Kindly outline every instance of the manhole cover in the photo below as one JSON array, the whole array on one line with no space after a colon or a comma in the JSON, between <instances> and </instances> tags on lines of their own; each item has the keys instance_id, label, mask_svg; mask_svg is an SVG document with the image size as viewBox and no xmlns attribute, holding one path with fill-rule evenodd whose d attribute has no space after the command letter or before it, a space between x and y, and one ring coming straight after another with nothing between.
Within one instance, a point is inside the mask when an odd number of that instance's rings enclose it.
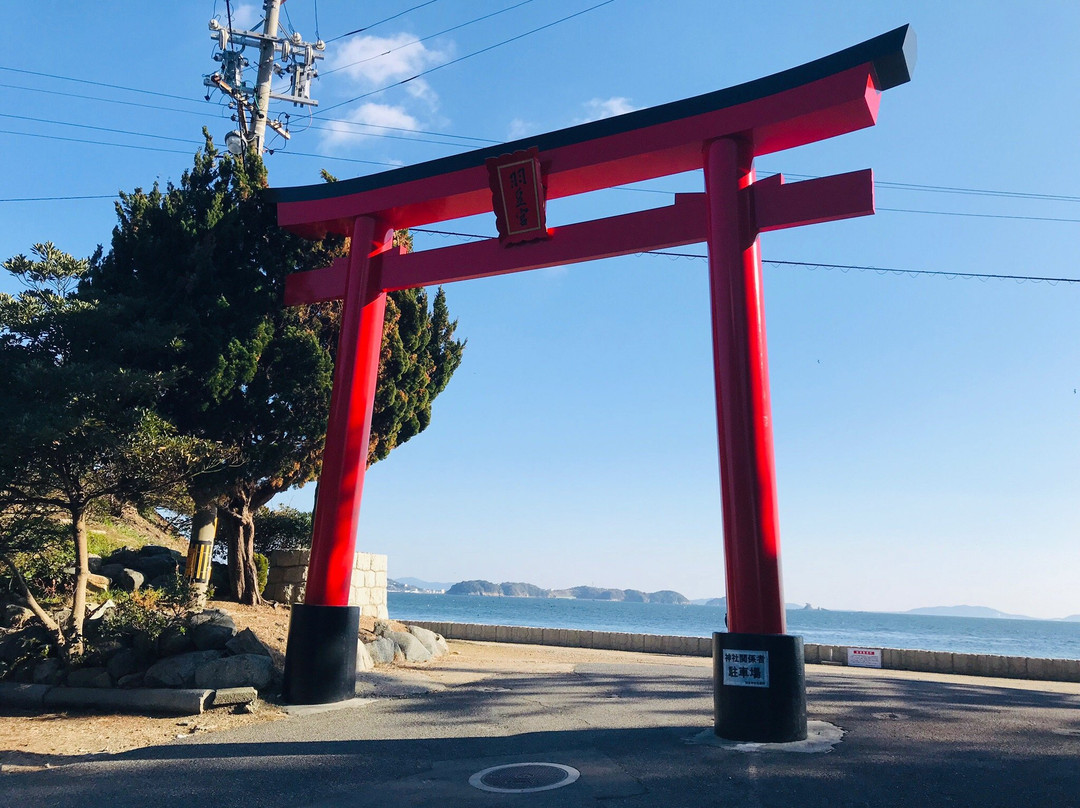
<instances>
[{"instance_id":1,"label":"manhole cover","mask_svg":"<svg viewBox=\"0 0 1080 808\"><path fill-rule=\"evenodd\" d=\"M535 762L503 765L489 768L470 776L469 783L474 787L488 792L509 793L524 793L544 791L569 785L578 779L580 772L569 766L558 764Z\"/></svg>"}]
</instances>

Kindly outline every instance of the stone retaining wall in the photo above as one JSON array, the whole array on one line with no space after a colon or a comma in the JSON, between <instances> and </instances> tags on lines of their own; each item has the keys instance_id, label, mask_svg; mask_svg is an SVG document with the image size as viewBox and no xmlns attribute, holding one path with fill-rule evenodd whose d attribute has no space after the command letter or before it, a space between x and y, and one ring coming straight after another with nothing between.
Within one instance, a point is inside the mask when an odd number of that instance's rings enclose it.
<instances>
[{"instance_id":1,"label":"stone retaining wall","mask_svg":"<svg viewBox=\"0 0 1080 808\"><path fill-rule=\"evenodd\" d=\"M387 576L387 555L358 552L355 557L351 586L349 605L360 606L362 615L388 620L386 592ZM311 550L299 550L274 550L269 557L270 565L267 584L262 595L269 600L291 603L303 603L306 590L307 571Z\"/></svg>"},{"instance_id":2,"label":"stone retaining wall","mask_svg":"<svg viewBox=\"0 0 1080 808\"><path fill-rule=\"evenodd\" d=\"M412 624L429 629L450 639L531 644L708 657L712 657L712 638L635 634L599 631L418 621ZM882 667L886 669L1007 678L1073 682L1080 682L1080 660L1047 659L885 648L881 649ZM806 664L847 666L847 647L806 643L804 647Z\"/></svg>"}]
</instances>

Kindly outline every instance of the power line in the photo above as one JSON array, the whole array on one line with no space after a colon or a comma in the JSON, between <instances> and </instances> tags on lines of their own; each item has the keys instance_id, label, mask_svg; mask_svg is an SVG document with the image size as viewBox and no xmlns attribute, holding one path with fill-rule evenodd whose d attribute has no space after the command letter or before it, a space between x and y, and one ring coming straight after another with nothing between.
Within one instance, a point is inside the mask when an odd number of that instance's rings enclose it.
<instances>
[{"instance_id":1,"label":"power line","mask_svg":"<svg viewBox=\"0 0 1080 808\"><path fill-rule=\"evenodd\" d=\"M183 96L155 91L135 88L103 82L48 73L4 66L0 66L0 70L84 84L161 97L185 101L198 102L198 100Z\"/></svg>"},{"instance_id":2,"label":"power line","mask_svg":"<svg viewBox=\"0 0 1080 808\"><path fill-rule=\"evenodd\" d=\"M998 219L1055 222L1080 223L1080 219L1074 218L1040 217L1005 214L993 214L969 212L924 210L914 209L893 208L879 207L876 211L945 216L951 216Z\"/></svg>"},{"instance_id":3,"label":"power line","mask_svg":"<svg viewBox=\"0 0 1080 808\"><path fill-rule=\"evenodd\" d=\"M190 152L138 144L130 144L106 142L37 133L20 132L11 130L0 129L0 134L22 136L85 144L107 146L139 150L178 154L190 155Z\"/></svg>"},{"instance_id":4,"label":"power line","mask_svg":"<svg viewBox=\"0 0 1080 808\"><path fill-rule=\"evenodd\" d=\"M184 138L136 132L121 129L40 118L32 116L25 116L6 113L0 113L0 118L6 118L55 125L133 136L197 144L197 141Z\"/></svg>"},{"instance_id":5,"label":"power line","mask_svg":"<svg viewBox=\"0 0 1080 808\"><path fill-rule=\"evenodd\" d=\"M437 2L437 0L428 0L424 2L393 15L366 26L326 40L327 44L352 35L363 32L382 24L398 18L406 14Z\"/></svg>"},{"instance_id":6,"label":"power line","mask_svg":"<svg viewBox=\"0 0 1080 808\"><path fill-rule=\"evenodd\" d=\"M883 267L872 265L857 265L762 259L763 264L809 269L875 272L881 274L900 274L914 276L937 276L949 278L992 280L1009 280L1038 282L1080 284L1080 278L1055 277L1013 274L976 273L936 270L923 270L907 268ZM679 258L705 260L708 256L702 254L658 250L645 252L640 254L665 256L671 258Z\"/></svg>"},{"instance_id":7,"label":"power line","mask_svg":"<svg viewBox=\"0 0 1080 808\"><path fill-rule=\"evenodd\" d=\"M507 12L534 1L532 0L523 0L516 4L451 27L436 33L410 41L389 49L379 54L328 70L322 71L321 75L326 76L338 71L350 68L387 55L401 49L430 40L473 24Z\"/></svg>"},{"instance_id":8,"label":"power line","mask_svg":"<svg viewBox=\"0 0 1080 808\"><path fill-rule=\"evenodd\" d=\"M350 104L362 99L405 84L421 77L518 40L607 5L616 1L614 0L604 0L602 2L539 27L454 59L423 71L409 78L394 83L387 86L325 108L315 113L316 116L336 108Z\"/></svg>"}]
</instances>

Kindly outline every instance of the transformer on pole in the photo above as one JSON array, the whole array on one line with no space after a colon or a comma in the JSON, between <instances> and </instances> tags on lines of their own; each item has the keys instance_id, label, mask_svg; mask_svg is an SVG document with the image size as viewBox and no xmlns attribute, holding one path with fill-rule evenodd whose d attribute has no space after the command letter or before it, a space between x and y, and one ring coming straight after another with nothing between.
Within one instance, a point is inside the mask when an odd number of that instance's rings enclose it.
<instances>
[{"instance_id":1,"label":"transformer on pole","mask_svg":"<svg viewBox=\"0 0 1080 808\"><path fill-rule=\"evenodd\" d=\"M282 0L265 0L262 32L238 29L214 19L209 22L211 36L219 48L213 58L221 64L218 70L204 77L204 86L215 88L231 99L230 106L236 110L234 117L238 127L225 137L226 145L232 153L238 154L250 147L260 154L266 150L266 127L289 140L288 123L269 118L270 100L285 101L297 106L314 107L319 103L310 97L311 83L318 74L316 63L324 58L325 43L320 39L313 43L305 42L300 34L295 32L287 37L279 36L279 11ZM257 76L254 84L245 81L244 70L252 64L244 54L249 47L258 49ZM273 92L273 78L289 76L289 88L287 93Z\"/></svg>"}]
</instances>

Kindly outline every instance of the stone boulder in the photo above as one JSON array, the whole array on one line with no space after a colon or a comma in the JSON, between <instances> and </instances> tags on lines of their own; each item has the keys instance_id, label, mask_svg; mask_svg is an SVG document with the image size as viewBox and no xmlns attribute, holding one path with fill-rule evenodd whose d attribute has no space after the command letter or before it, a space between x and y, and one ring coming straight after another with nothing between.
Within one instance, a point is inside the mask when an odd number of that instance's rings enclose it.
<instances>
[{"instance_id":1,"label":"stone boulder","mask_svg":"<svg viewBox=\"0 0 1080 808\"><path fill-rule=\"evenodd\" d=\"M3 617L3 625L10 629L20 629L31 623L34 619L34 613L28 608L13 604L9 604L4 608Z\"/></svg>"},{"instance_id":2,"label":"stone boulder","mask_svg":"<svg viewBox=\"0 0 1080 808\"><path fill-rule=\"evenodd\" d=\"M225 648L228 641L236 635L237 630L233 619L225 611L208 609L192 616L189 621L190 633L195 646L199 650L220 650Z\"/></svg>"},{"instance_id":3,"label":"stone boulder","mask_svg":"<svg viewBox=\"0 0 1080 808\"><path fill-rule=\"evenodd\" d=\"M105 592L111 587L111 580L105 575L95 573L91 573L88 577L87 582L87 591L91 594L100 594Z\"/></svg>"},{"instance_id":4,"label":"stone boulder","mask_svg":"<svg viewBox=\"0 0 1080 808\"><path fill-rule=\"evenodd\" d=\"M146 581L143 573L134 568L117 564L104 564L102 568L102 574L109 579L116 588L129 592L137 591Z\"/></svg>"},{"instance_id":5,"label":"stone boulder","mask_svg":"<svg viewBox=\"0 0 1080 808\"><path fill-rule=\"evenodd\" d=\"M190 628L178 625L166 626L157 639L156 653L162 657L173 656L194 650L195 646L191 636Z\"/></svg>"},{"instance_id":6,"label":"stone boulder","mask_svg":"<svg viewBox=\"0 0 1080 808\"><path fill-rule=\"evenodd\" d=\"M105 665L106 669L114 681L118 681L124 677L140 671L146 667L146 661L145 656L134 649L124 648L110 656Z\"/></svg>"},{"instance_id":7,"label":"stone boulder","mask_svg":"<svg viewBox=\"0 0 1080 808\"><path fill-rule=\"evenodd\" d=\"M89 667L72 670L68 674L66 680L67 687L104 688L112 687L113 682L105 667Z\"/></svg>"},{"instance_id":8,"label":"stone boulder","mask_svg":"<svg viewBox=\"0 0 1080 808\"><path fill-rule=\"evenodd\" d=\"M274 667L270 657L259 654L240 654L210 661L198 666L195 672L195 687L210 689L246 687L252 687L259 691L271 685L274 675Z\"/></svg>"},{"instance_id":9,"label":"stone boulder","mask_svg":"<svg viewBox=\"0 0 1080 808\"><path fill-rule=\"evenodd\" d=\"M48 658L37 663L33 669L32 680L34 684L49 685L57 685L62 682L65 674L65 667L62 661L56 658Z\"/></svg>"},{"instance_id":10,"label":"stone boulder","mask_svg":"<svg viewBox=\"0 0 1080 808\"><path fill-rule=\"evenodd\" d=\"M369 651L366 643L362 642L358 642L357 647L356 672L361 672L370 670L374 668L375 663Z\"/></svg>"},{"instance_id":11,"label":"stone boulder","mask_svg":"<svg viewBox=\"0 0 1080 808\"><path fill-rule=\"evenodd\" d=\"M220 658L222 653L216 650L206 650L187 653L163 659L152 665L145 673L144 684L148 687L185 688L194 686L196 670L204 664Z\"/></svg>"},{"instance_id":12,"label":"stone boulder","mask_svg":"<svg viewBox=\"0 0 1080 808\"><path fill-rule=\"evenodd\" d=\"M233 655L255 654L270 657L271 655L269 648L264 644L250 628L245 628L226 643L226 649Z\"/></svg>"},{"instance_id":13,"label":"stone boulder","mask_svg":"<svg viewBox=\"0 0 1080 808\"><path fill-rule=\"evenodd\" d=\"M416 663L429 661L433 655L424 647L423 643L410 633L395 631L387 631L384 636L391 640L401 649L406 661Z\"/></svg>"},{"instance_id":14,"label":"stone boulder","mask_svg":"<svg viewBox=\"0 0 1080 808\"><path fill-rule=\"evenodd\" d=\"M401 652L393 640L385 637L380 637L369 643L362 643L368 651L370 656L375 664L392 664L395 659L395 654Z\"/></svg>"},{"instance_id":15,"label":"stone boulder","mask_svg":"<svg viewBox=\"0 0 1080 808\"><path fill-rule=\"evenodd\" d=\"M427 629L417 626L409 626L408 629L410 633L420 641L432 657L439 657L448 653L449 649L444 638L440 635Z\"/></svg>"}]
</instances>

